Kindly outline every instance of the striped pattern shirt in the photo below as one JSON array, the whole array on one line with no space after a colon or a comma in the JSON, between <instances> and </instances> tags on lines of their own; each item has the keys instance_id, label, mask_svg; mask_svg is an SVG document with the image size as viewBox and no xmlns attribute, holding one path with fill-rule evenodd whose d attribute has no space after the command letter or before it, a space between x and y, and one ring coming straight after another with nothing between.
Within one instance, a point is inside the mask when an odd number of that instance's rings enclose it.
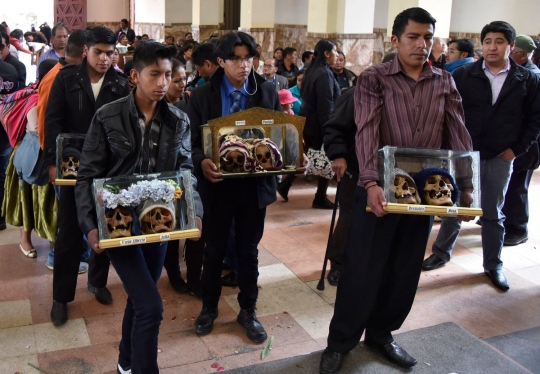
<instances>
[{"instance_id":1,"label":"striped pattern shirt","mask_svg":"<svg viewBox=\"0 0 540 374\"><path fill-rule=\"evenodd\" d=\"M472 142L464 123L464 114L459 94L450 73L432 67L425 63L423 70L417 81L406 75L397 56L392 61L367 68L358 78L355 94L355 119L357 127L356 144L360 175L358 185L363 186L370 181L379 179L378 168L378 149L387 145L406 147L414 147L440 149L444 133L449 149L460 150L472 150Z\"/></svg>"}]
</instances>

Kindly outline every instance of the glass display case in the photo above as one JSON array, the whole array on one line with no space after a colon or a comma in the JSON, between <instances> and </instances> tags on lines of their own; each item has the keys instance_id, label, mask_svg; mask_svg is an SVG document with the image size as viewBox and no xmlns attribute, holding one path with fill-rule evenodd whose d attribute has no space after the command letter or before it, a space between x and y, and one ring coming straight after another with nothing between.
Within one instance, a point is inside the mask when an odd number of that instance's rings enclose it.
<instances>
[{"instance_id":1,"label":"glass display case","mask_svg":"<svg viewBox=\"0 0 540 374\"><path fill-rule=\"evenodd\" d=\"M379 184L383 189L388 206L384 209L390 213L431 215L440 216L455 216L459 215L474 216L482 216L482 210L480 204L480 183L479 170L480 164L479 153L475 151L461 151L385 146L378 152ZM472 203L468 204L462 191L471 192L465 196L472 197Z\"/></svg>"},{"instance_id":2,"label":"glass display case","mask_svg":"<svg viewBox=\"0 0 540 374\"><path fill-rule=\"evenodd\" d=\"M56 162L56 178L55 185L62 186L74 186L76 182L80 159L84 142L86 135L84 134L61 133L57 136L56 143L57 147Z\"/></svg>"},{"instance_id":3,"label":"glass display case","mask_svg":"<svg viewBox=\"0 0 540 374\"><path fill-rule=\"evenodd\" d=\"M94 179L93 188L98 223L99 241L100 247L107 248L142 244L147 243L199 237L200 233L197 224L193 193L192 176L189 171L180 171L142 175L137 175L98 179Z\"/></svg>"},{"instance_id":4,"label":"glass display case","mask_svg":"<svg viewBox=\"0 0 540 374\"><path fill-rule=\"evenodd\" d=\"M219 171L223 174L223 178L246 177L274 174L300 173L304 171L303 164L303 143L302 136L305 118L263 108L252 108L208 121L207 125L201 126L203 149L207 157L213 160Z\"/></svg>"}]
</instances>

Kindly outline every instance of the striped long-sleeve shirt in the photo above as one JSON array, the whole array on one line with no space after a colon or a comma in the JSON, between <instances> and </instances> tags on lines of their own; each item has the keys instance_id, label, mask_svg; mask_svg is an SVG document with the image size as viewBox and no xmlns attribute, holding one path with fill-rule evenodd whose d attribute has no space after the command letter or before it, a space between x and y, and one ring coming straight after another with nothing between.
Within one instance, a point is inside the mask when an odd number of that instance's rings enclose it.
<instances>
[{"instance_id":1,"label":"striped long-sleeve shirt","mask_svg":"<svg viewBox=\"0 0 540 374\"><path fill-rule=\"evenodd\" d=\"M472 142L464 123L464 114L460 97L453 79L449 73L425 64L422 72L417 81L405 74L397 57L392 61L368 68L358 78L355 94L355 119L357 127L356 146L360 175L358 185L363 186L369 181L379 179L378 168L378 149L387 145L406 147L414 147L440 149L444 133L450 150L472 150Z\"/></svg>"}]
</instances>

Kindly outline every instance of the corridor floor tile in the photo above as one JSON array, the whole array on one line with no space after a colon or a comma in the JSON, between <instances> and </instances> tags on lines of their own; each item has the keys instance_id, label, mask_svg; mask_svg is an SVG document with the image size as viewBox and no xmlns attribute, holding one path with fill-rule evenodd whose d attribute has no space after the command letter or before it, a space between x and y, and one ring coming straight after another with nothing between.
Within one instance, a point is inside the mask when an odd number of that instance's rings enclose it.
<instances>
[{"instance_id":1,"label":"corridor floor tile","mask_svg":"<svg viewBox=\"0 0 540 374\"><path fill-rule=\"evenodd\" d=\"M35 374L37 373L35 369L28 365L28 362L36 366L39 366L38 358L38 354L27 355L0 359L0 368L2 373L11 374L15 373L28 374Z\"/></svg>"},{"instance_id":2,"label":"corridor floor tile","mask_svg":"<svg viewBox=\"0 0 540 374\"><path fill-rule=\"evenodd\" d=\"M210 351L204 343L202 339L191 330L162 334L160 333L158 345L161 351L158 354L158 364L160 368L175 367L195 362L205 361L212 358Z\"/></svg>"},{"instance_id":3,"label":"corridor floor tile","mask_svg":"<svg viewBox=\"0 0 540 374\"><path fill-rule=\"evenodd\" d=\"M523 278L535 284L540 286L540 265L536 265L536 266L529 267L521 269L515 270L514 269L514 273Z\"/></svg>"},{"instance_id":4,"label":"corridor floor tile","mask_svg":"<svg viewBox=\"0 0 540 374\"><path fill-rule=\"evenodd\" d=\"M99 364L101 357L97 356L94 347L69 348L67 347L63 349L51 352L38 353L39 367L48 373L85 374L101 374L101 368Z\"/></svg>"},{"instance_id":5,"label":"corridor floor tile","mask_svg":"<svg viewBox=\"0 0 540 374\"><path fill-rule=\"evenodd\" d=\"M484 273L484 269L482 264L483 258L477 254L473 253L471 254L458 256L451 259L451 262L470 272L474 274L480 274Z\"/></svg>"},{"instance_id":6,"label":"corridor floor tile","mask_svg":"<svg viewBox=\"0 0 540 374\"><path fill-rule=\"evenodd\" d=\"M328 336L328 330L331 319L333 315L334 309L331 305L324 305L317 307L295 311L290 313L300 326L314 339L324 338Z\"/></svg>"},{"instance_id":7,"label":"corridor floor tile","mask_svg":"<svg viewBox=\"0 0 540 374\"><path fill-rule=\"evenodd\" d=\"M318 290L317 287L319 280L310 281L305 283L320 297L323 298L328 304L335 303L337 288L338 287L330 285L326 279L325 277L324 284L324 290Z\"/></svg>"},{"instance_id":8,"label":"corridor floor tile","mask_svg":"<svg viewBox=\"0 0 540 374\"><path fill-rule=\"evenodd\" d=\"M12 327L23 326L32 324L32 319L30 305L30 300L19 300L17 301L10 301L0 302L0 329Z\"/></svg>"},{"instance_id":9,"label":"corridor floor tile","mask_svg":"<svg viewBox=\"0 0 540 374\"><path fill-rule=\"evenodd\" d=\"M66 324L58 327L55 326L51 323L46 323L34 325L35 330L36 344L37 351L40 353L88 346L91 344L84 319L76 319L68 320Z\"/></svg>"},{"instance_id":10,"label":"corridor floor tile","mask_svg":"<svg viewBox=\"0 0 540 374\"><path fill-rule=\"evenodd\" d=\"M3 329L0 329L0 359L28 355L37 353L35 332L34 326L21 326L19 327L15 327Z\"/></svg>"}]
</instances>

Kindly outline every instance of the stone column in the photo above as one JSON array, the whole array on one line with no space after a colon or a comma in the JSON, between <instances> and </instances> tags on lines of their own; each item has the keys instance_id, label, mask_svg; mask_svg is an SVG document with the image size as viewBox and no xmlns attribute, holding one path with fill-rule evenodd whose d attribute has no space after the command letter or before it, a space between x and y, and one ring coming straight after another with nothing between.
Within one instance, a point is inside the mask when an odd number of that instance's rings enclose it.
<instances>
[{"instance_id":1,"label":"stone column","mask_svg":"<svg viewBox=\"0 0 540 374\"><path fill-rule=\"evenodd\" d=\"M165 23L165 0L155 0L151 1L147 0L137 1L135 5L135 17L134 30L136 35L148 34L149 38L159 41L163 41L165 37L165 31L164 27Z\"/></svg>"},{"instance_id":2,"label":"stone column","mask_svg":"<svg viewBox=\"0 0 540 374\"><path fill-rule=\"evenodd\" d=\"M223 20L223 15L224 9L223 4L223 0L192 0L192 23L191 27L194 40L202 42L210 37L213 33L218 32L221 28L220 24Z\"/></svg>"},{"instance_id":3,"label":"stone column","mask_svg":"<svg viewBox=\"0 0 540 374\"><path fill-rule=\"evenodd\" d=\"M388 26L387 28L388 36L391 36L392 25L396 16L404 10L413 7L420 7L426 10L437 20L435 30L435 36L443 38L448 38L450 33L450 25L452 10L452 0L443 1L437 0L389 0L388 21Z\"/></svg>"},{"instance_id":4,"label":"stone column","mask_svg":"<svg viewBox=\"0 0 540 374\"><path fill-rule=\"evenodd\" d=\"M271 56L273 51L275 38L275 0L242 0L241 4L240 25L239 30L250 34L255 39L256 43L260 44L263 52L263 56L261 56L261 60Z\"/></svg>"},{"instance_id":5,"label":"stone column","mask_svg":"<svg viewBox=\"0 0 540 374\"><path fill-rule=\"evenodd\" d=\"M305 50L313 50L317 42L322 38L327 38L333 40L346 57L346 68L358 74L373 63L375 36L373 29L374 22L375 0L309 0L307 36Z\"/></svg>"}]
</instances>

